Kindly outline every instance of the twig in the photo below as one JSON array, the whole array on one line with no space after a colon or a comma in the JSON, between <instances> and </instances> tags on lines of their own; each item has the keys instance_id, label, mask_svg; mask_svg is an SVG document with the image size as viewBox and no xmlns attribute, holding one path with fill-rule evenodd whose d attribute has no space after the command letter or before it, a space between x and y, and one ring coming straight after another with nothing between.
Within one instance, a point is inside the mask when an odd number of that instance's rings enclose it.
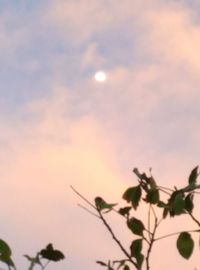
<instances>
[{"instance_id":1,"label":"twig","mask_svg":"<svg viewBox=\"0 0 200 270\"><path fill-rule=\"evenodd\" d=\"M153 207L151 208L154 214L155 220L154 228L152 234L150 241L149 247L147 251L146 262L146 269L149 270L150 268L149 262L151 250L152 250L153 244L155 240L155 233L158 226L157 218L154 211Z\"/></svg>"},{"instance_id":2,"label":"twig","mask_svg":"<svg viewBox=\"0 0 200 270\"><path fill-rule=\"evenodd\" d=\"M200 222L194 217L192 213L188 212L188 213L195 223L200 227Z\"/></svg>"},{"instance_id":3,"label":"twig","mask_svg":"<svg viewBox=\"0 0 200 270\"><path fill-rule=\"evenodd\" d=\"M71 185L70 184L70 188L83 200L94 209L97 210L97 208L89 201L82 195Z\"/></svg>"},{"instance_id":4,"label":"twig","mask_svg":"<svg viewBox=\"0 0 200 270\"><path fill-rule=\"evenodd\" d=\"M162 236L154 239L154 241L156 241L169 237L174 236L183 232L184 231L178 231L180 232L176 232ZM189 233L192 232L190 233L195 232L200 232L200 231L198 228L197 230L193 230L185 231Z\"/></svg>"},{"instance_id":5,"label":"twig","mask_svg":"<svg viewBox=\"0 0 200 270\"><path fill-rule=\"evenodd\" d=\"M112 237L117 244L120 248L122 251L133 265L137 268L137 264L134 262L129 254L118 239L115 235L109 224L107 222L103 216L100 210L97 209L100 219L101 219L105 226L108 230L112 236Z\"/></svg>"},{"instance_id":6,"label":"twig","mask_svg":"<svg viewBox=\"0 0 200 270\"><path fill-rule=\"evenodd\" d=\"M41 268L43 270L45 269L50 262L50 260L49 260L45 263L47 264L42 265Z\"/></svg>"},{"instance_id":7,"label":"twig","mask_svg":"<svg viewBox=\"0 0 200 270\"><path fill-rule=\"evenodd\" d=\"M78 204L78 206L86 211L92 215L100 219L100 217L88 209L84 206L80 204Z\"/></svg>"}]
</instances>

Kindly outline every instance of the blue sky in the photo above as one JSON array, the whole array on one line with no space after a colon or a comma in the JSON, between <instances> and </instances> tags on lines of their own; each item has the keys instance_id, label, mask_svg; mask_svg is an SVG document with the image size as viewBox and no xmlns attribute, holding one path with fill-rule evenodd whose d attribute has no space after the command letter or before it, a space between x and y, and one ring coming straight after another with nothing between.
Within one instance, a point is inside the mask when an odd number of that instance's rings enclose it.
<instances>
[{"instance_id":1,"label":"blue sky","mask_svg":"<svg viewBox=\"0 0 200 270\"><path fill-rule=\"evenodd\" d=\"M32 254L51 240L67 254L66 261L57 265L57 269L100 269L94 263L96 259L107 259L111 256L118 256L119 252L101 225L76 206L77 199L69 188L70 184L74 185L91 200L97 195L103 195L113 201L118 201L127 185L132 185L133 177L131 172L133 167L137 166L143 170L153 167L153 171L163 184L181 185L187 177L191 169L199 163L200 111L199 102L200 44L199 5L198 1L187 1L135 0L120 1L112 0L54 0L50 1L0 1L0 129L0 158L1 188L0 195L4 203L0 207L3 223L0 227L1 236L11 244L17 263L25 269L26 263L21 254L28 253ZM186 263L175 253L170 254L173 260L164 259L159 261L152 259L152 268L167 270L176 261L179 269L192 269L197 266L198 254ZM107 80L103 83L99 83L94 80L94 73L102 68L107 74ZM160 250L171 249L172 242L164 242ZM122 229L120 232L126 243L129 236Z\"/></svg>"}]
</instances>

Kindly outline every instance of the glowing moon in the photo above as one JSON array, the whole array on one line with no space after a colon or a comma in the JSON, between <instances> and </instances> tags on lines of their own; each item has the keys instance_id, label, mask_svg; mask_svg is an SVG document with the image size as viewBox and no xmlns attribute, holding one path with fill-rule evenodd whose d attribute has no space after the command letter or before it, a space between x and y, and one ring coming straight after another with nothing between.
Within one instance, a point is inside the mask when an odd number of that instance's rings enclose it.
<instances>
[{"instance_id":1,"label":"glowing moon","mask_svg":"<svg viewBox=\"0 0 200 270\"><path fill-rule=\"evenodd\" d=\"M101 83L105 82L107 78L106 73L102 71L99 71L95 73L94 77L96 81Z\"/></svg>"}]
</instances>

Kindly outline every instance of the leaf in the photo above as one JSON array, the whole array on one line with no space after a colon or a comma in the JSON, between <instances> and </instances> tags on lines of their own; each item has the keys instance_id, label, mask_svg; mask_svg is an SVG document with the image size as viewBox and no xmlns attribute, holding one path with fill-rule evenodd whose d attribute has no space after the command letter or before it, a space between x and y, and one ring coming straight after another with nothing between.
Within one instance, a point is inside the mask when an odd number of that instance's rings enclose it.
<instances>
[{"instance_id":1,"label":"leaf","mask_svg":"<svg viewBox=\"0 0 200 270\"><path fill-rule=\"evenodd\" d=\"M168 208L164 208L163 213L163 218L164 220L167 216L169 212L169 209Z\"/></svg>"},{"instance_id":2,"label":"leaf","mask_svg":"<svg viewBox=\"0 0 200 270\"><path fill-rule=\"evenodd\" d=\"M182 194L180 193L178 193L175 198L173 208L175 215L179 215L185 212L184 210L185 208L185 202Z\"/></svg>"},{"instance_id":3,"label":"leaf","mask_svg":"<svg viewBox=\"0 0 200 270\"><path fill-rule=\"evenodd\" d=\"M143 236L143 230L145 229L144 225L140 220L133 217L127 221L127 225L130 230L135 234L138 235Z\"/></svg>"},{"instance_id":4,"label":"leaf","mask_svg":"<svg viewBox=\"0 0 200 270\"><path fill-rule=\"evenodd\" d=\"M158 201L157 206L161 208L166 208L167 206L167 204L162 201Z\"/></svg>"},{"instance_id":5,"label":"leaf","mask_svg":"<svg viewBox=\"0 0 200 270\"><path fill-rule=\"evenodd\" d=\"M136 258L137 263L138 267L138 270L141 270L143 261L144 261L144 255L143 254L139 254Z\"/></svg>"},{"instance_id":6,"label":"leaf","mask_svg":"<svg viewBox=\"0 0 200 270\"><path fill-rule=\"evenodd\" d=\"M191 235L187 232L182 232L179 236L177 240L177 248L181 256L185 258L185 259L189 259L189 258L191 255L193 251L194 246L194 242L192 238L191 239Z\"/></svg>"},{"instance_id":7,"label":"leaf","mask_svg":"<svg viewBox=\"0 0 200 270\"><path fill-rule=\"evenodd\" d=\"M137 209L139 202L141 198L142 193L141 192L141 188L139 184L138 186L132 187L127 189L124 193L122 197L124 199L129 203L131 202L134 209Z\"/></svg>"},{"instance_id":8,"label":"leaf","mask_svg":"<svg viewBox=\"0 0 200 270\"><path fill-rule=\"evenodd\" d=\"M185 213L185 206L184 193L182 191L178 190L177 190L175 191L171 194L170 200L169 198L168 203L168 207L171 218L172 217L176 215L179 215Z\"/></svg>"},{"instance_id":9,"label":"leaf","mask_svg":"<svg viewBox=\"0 0 200 270\"><path fill-rule=\"evenodd\" d=\"M148 191L146 197L146 201L150 203L150 204L154 204L158 203L159 199L159 190L157 189L152 189Z\"/></svg>"},{"instance_id":10,"label":"leaf","mask_svg":"<svg viewBox=\"0 0 200 270\"><path fill-rule=\"evenodd\" d=\"M0 239L0 261L1 261L5 263L10 266L14 267L15 268L14 262L13 262L11 258L12 252L9 246L4 240Z\"/></svg>"},{"instance_id":11,"label":"leaf","mask_svg":"<svg viewBox=\"0 0 200 270\"><path fill-rule=\"evenodd\" d=\"M7 256L11 256L12 252L9 246L6 242L1 239L0 240L0 254L6 254Z\"/></svg>"},{"instance_id":12,"label":"leaf","mask_svg":"<svg viewBox=\"0 0 200 270\"><path fill-rule=\"evenodd\" d=\"M61 251L57 250L54 249L52 244L50 244L52 243L48 244L46 248L41 250L40 253L41 256L46 259L52 261L56 261L54 262L61 260L65 258L64 254Z\"/></svg>"},{"instance_id":13,"label":"leaf","mask_svg":"<svg viewBox=\"0 0 200 270\"><path fill-rule=\"evenodd\" d=\"M118 210L119 211L117 212L123 216L127 216L128 218L129 214L129 213L131 209L131 207L123 207L125 208L121 208Z\"/></svg>"},{"instance_id":14,"label":"leaf","mask_svg":"<svg viewBox=\"0 0 200 270\"><path fill-rule=\"evenodd\" d=\"M189 184L196 184L197 179L198 175L198 168L200 167L196 166L191 172L188 180Z\"/></svg>"},{"instance_id":15,"label":"leaf","mask_svg":"<svg viewBox=\"0 0 200 270\"><path fill-rule=\"evenodd\" d=\"M96 261L96 263L101 265L102 266L107 266L107 264L101 261Z\"/></svg>"},{"instance_id":16,"label":"leaf","mask_svg":"<svg viewBox=\"0 0 200 270\"><path fill-rule=\"evenodd\" d=\"M186 196L185 201L185 208L190 214L192 211L194 206L193 201L193 197L195 196L191 193L190 193Z\"/></svg>"},{"instance_id":17,"label":"leaf","mask_svg":"<svg viewBox=\"0 0 200 270\"><path fill-rule=\"evenodd\" d=\"M130 247L131 252L131 256L136 258L140 253L141 255L142 245L142 239L137 239L133 241Z\"/></svg>"},{"instance_id":18,"label":"leaf","mask_svg":"<svg viewBox=\"0 0 200 270\"><path fill-rule=\"evenodd\" d=\"M130 267L127 265L125 265L123 269L124 270L130 270Z\"/></svg>"},{"instance_id":19,"label":"leaf","mask_svg":"<svg viewBox=\"0 0 200 270\"><path fill-rule=\"evenodd\" d=\"M100 211L105 209L110 210L112 210L113 207L117 205L118 204L109 204L105 202L105 200L100 197L96 197L95 200L95 204L98 210Z\"/></svg>"}]
</instances>

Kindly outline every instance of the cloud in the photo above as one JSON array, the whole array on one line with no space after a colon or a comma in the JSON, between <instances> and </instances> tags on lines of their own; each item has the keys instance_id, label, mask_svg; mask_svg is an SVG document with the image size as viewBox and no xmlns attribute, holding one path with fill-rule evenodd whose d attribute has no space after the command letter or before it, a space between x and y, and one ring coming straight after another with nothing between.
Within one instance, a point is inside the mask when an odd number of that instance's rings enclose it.
<instances>
[{"instance_id":1,"label":"cloud","mask_svg":"<svg viewBox=\"0 0 200 270\"><path fill-rule=\"evenodd\" d=\"M186 70L190 72L192 68L198 75L199 71L199 58L200 56L198 48L200 43L199 35L200 31L199 25L196 19L197 16L194 10L186 6L175 4L169 5L163 5L154 10L147 12L144 17L145 19L146 30L144 38L147 40L148 38L148 45L146 48L149 53L157 58L161 62L165 61L169 66L174 65L178 69Z\"/></svg>"}]
</instances>

